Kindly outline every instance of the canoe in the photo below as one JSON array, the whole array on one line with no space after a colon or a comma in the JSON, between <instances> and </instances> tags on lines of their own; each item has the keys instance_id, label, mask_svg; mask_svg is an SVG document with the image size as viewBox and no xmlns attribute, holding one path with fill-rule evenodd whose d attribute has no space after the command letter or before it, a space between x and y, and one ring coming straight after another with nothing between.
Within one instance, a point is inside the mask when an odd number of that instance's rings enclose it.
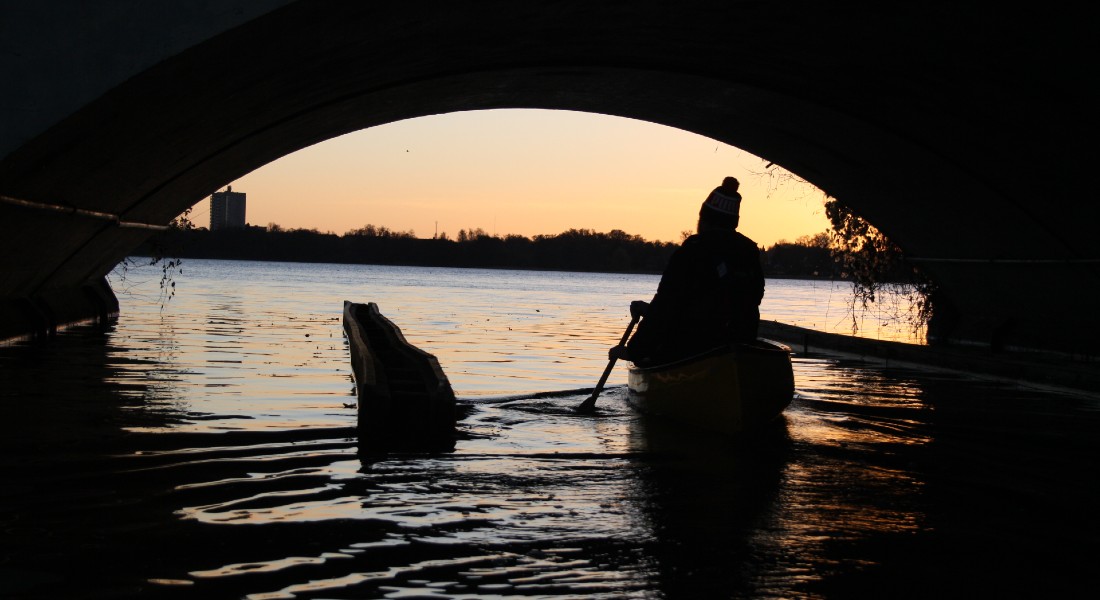
<instances>
[{"instance_id":1,"label":"canoe","mask_svg":"<svg viewBox=\"0 0 1100 600\"><path fill-rule=\"evenodd\" d=\"M790 347L768 340L758 340L754 343L738 344L720 348L669 364L649 367L632 366L628 373L628 401L639 412L726 434L737 434L760 428L775 420L790 403L795 392Z\"/></svg>"},{"instance_id":2,"label":"canoe","mask_svg":"<svg viewBox=\"0 0 1100 600\"><path fill-rule=\"evenodd\" d=\"M358 402L358 427L361 452L412 451L440 452L453 450L455 445L456 401L452 388L436 357L410 344L395 323L381 314L377 304L372 302L363 304L344 301L343 325L349 348Z\"/></svg>"}]
</instances>

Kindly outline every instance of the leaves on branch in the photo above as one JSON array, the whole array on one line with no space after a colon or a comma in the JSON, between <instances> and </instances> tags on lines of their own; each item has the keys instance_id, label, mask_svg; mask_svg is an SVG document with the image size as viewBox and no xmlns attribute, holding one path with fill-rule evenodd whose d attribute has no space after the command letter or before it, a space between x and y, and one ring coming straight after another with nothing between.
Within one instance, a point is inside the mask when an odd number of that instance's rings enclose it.
<instances>
[{"instance_id":1,"label":"leaves on branch","mask_svg":"<svg viewBox=\"0 0 1100 600\"><path fill-rule=\"evenodd\" d=\"M831 224L830 241L833 254L840 265L841 276L853 282L853 293L851 309L853 335L858 332L860 316L867 312L885 290L907 299L909 306L903 314L896 314L891 317L906 322L914 332L923 330L927 325L932 313L930 298L935 285L928 278L905 260L902 250L874 226L835 199L828 199L825 203L826 214Z\"/></svg>"}]
</instances>

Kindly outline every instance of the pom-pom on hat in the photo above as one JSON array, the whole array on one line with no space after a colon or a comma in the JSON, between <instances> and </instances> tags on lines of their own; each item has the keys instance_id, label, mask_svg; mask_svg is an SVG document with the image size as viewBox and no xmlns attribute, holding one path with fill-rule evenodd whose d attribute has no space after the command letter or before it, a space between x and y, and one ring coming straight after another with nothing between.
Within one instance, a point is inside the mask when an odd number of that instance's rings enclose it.
<instances>
[{"instance_id":1,"label":"pom-pom on hat","mask_svg":"<svg viewBox=\"0 0 1100 600\"><path fill-rule=\"evenodd\" d=\"M712 211L721 215L737 216L739 213L739 207L742 198L738 192L739 184L738 180L733 177L725 177L721 185L713 190L706 199L701 208L701 214L708 211Z\"/></svg>"}]
</instances>

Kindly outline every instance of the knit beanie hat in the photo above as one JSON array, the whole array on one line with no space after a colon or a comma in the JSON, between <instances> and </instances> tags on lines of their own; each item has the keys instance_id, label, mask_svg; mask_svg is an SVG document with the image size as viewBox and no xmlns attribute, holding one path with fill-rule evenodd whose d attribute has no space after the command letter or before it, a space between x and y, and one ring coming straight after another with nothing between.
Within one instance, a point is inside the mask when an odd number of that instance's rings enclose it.
<instances>
[{"instance_id":1,"label":"knit beanie hat","mask_svg":"<svg viewBox=\"0 0 1100 600\"><path fill-rule=\"evenodd\" d=\"M739 184L738 180L733 177L725 177L721 185L713 190L704 201L700 210L700 218L711 220L731 221L735 224L738 219L741 197L738 192Z\"/></svg>"}]
</instances>

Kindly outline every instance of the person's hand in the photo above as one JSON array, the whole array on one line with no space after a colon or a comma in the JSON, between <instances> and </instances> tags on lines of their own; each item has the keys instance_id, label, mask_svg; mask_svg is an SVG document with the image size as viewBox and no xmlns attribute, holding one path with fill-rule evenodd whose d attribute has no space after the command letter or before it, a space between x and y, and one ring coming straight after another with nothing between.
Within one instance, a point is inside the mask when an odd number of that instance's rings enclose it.
<instances>
[{"instance_id":1,"label":"person's hand","mask_svg":"<svg viewBox=\"0 0 1100 600\"><path fill-rule=\"evenodd\" d=\"M630 313L632 317L636 319L644 316L649 307L649 303L641 300L636 300L631 302L630 307Z\"/></svg>"},{"instance_id":2,"label":"person's hand","mask_svg":"<svg viewBox=\"0 0 1100 600\"><path fill-rule=\"evenodd\" d=\"M618 345L613 347L609 349L608 356L609 360L615 360L619 359L628 360L628 351L625 345Z\"/></svg>"}]
</instances>

